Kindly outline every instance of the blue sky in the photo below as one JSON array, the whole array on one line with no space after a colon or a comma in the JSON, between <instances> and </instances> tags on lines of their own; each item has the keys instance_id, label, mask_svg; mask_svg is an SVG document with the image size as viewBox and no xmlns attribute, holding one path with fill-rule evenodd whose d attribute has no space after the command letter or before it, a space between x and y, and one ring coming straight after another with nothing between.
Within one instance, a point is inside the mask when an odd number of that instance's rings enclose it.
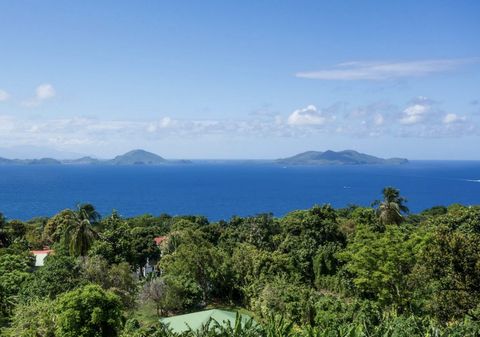
<instances>
[{"instance_id":1,"label":"blue sky","mask_svg":"<svg viewBox=\"0 0 480 337\"><path fill-rule=\"evenodd\" d=\"M81 154L108 157L135 148L143 148L171 158L277 158L308 150L353 149L381 156L403 156L415 159L480 159L478 148L480 140L480 1L187 1L4 1L0 2L0 155L24 157L41 155L66 156Z\"/></svg>"}]
</instances>

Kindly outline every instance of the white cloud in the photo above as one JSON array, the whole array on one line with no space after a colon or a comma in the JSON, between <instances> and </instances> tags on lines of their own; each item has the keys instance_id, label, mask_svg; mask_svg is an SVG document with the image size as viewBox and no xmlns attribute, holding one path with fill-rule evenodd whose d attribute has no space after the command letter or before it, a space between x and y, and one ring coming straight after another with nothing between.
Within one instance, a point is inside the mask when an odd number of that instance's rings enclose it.
<instances>
[{"instance_id":1,"label":"white cloud","mask_svg":"<svg viewBox=\"0 0 480 337\"><path fill-rule=\"evenodd\" d=\"M412 100L401 109L397 106L382 102L375 103L364 106L349 108L335 126L338 133L362 138L383 135L397 137L435 138L450 137L459 137L467 135L476 135L480 133L477 127L480 121L480 116L477 116L473 113L462 115L448 113L443 110L440 103L423 96L418 96Z\"/></svg>"},{"instance_id":2,"label":"white cloud","mask_svg":"<svg viewBox=\"0 0 480 337\"><path fill-rule=\"evenodd\" d=\"M457 114L451 113L447 113L442 120L443 123L446 124L450 124L462 122L466 121L466 117L464 116L458 116Z\"/></svg>"},{"instance_id":3,"label":"white cloud","mask_svg":"<svg viewBox=\"0 0 480 337\"><path fill-rule=\"evenodd\" d=\"M34 107L38 106L44 101L51 99L56 96L56 91L52 84L45 83L40 85L35 89L35 95L34 97L23 102L22 105L26 106L27 107Z\"/></svg>"},{"instance_id":4,"label":"white cloud","mask_svg":"<svg viewBox=\"0 0 480 337\"><path fill-rule=\"evenodd\" d=\"M310 126L314 125L318 126L326 124L327 119L319 113L314 105L310 105L305 108L296 110L291 113L287 120L288 125L299 126Z\"/></svg>"},{"instance_id":5,"label":"white cloud","mask_svg":"<svg viewBox=\"0 0 480 337\"><path fill-rule=\"evenodd\" d=\"M10 96L5 90L0 89L0 102L8 100Z\"/></svg>"},{"instance_id":6,"label":"white cloud","mask_svg":"<svg viewBox=\"0 0 480 337\"><path fill-rule=\"evenodd\" d=\"M462 65L469 63L475 63L480 61L479 57L470 59L454 59L432 60L401 62L353 62L341 63L332 68L323 70L295 73L296 77L309 79L330 80L383 80L399 78L425 76L430 74L452 70Z\"/></svg>"},{"instance_id":7,"label":"white cloud","mask_svg":"<svg viewBox=\"0 0 480 337\"><path fill-rule=\"evenodd\" d=\"M410 125L417 124L424 121L428 112L430 111L431 107L428 101L429 100L424 97L417 98L417 102L409 106L404 110L401 118L400 119L400 123L406 125Z\"/></svg>"},{"instance_id":8,"label":"white cloud","mask_svg":"<svg viewBox=\"0 0 480 337\"><path fill-rule=\"evenodd\" d=\"M141 144L166 140L173 141L177 140L190 141L195 144L202 139L216 139L220 141L233 138L244 139L280 138L289 137L297 138L314 136L319 134L361 138L384 136L389 137L409 137L424 138L457 137L480 134L477 128L480 118L471 113L464 116L459 114L447 113L439 108L439 104L424 97L417 97L402 109L384 102L380 102L358 107L347 107L347 104L336 104L319 109L313 105L298 109L289 114L265 116L250 115L244 119L229 120L225 119L177 119L167 116L161 117L155 120L118 120L80 117L64 118L52 118L26 117L10 115L0 115L0 143L5 146L42 144L67 149L71 151L82 151L87 145L93 148L102 146L109 147L119 144Z\"/></svg>"},{"instance_id":9,"label":"white cloud","mask_svg":"<svg viewBox=\"0 0 480 337\"><path fill-rule=\"evenodd\" d=\"M51 84L40 84L36 89L36 98L39 100L44 100L49 99L55 97L56 93L56 92L54 88Z\"/></svg>"},{"instance_id":10,"label":"white cloud","mask_svg":"<svg viewBox=\"0 0 480 337\"><path fill-rule=\"evenodd\" d=\"M157 121L149 123L148 124L146 128L148 132L153 133L159 131L157 130L168 128L174 126L175 122L174 120L173 120L169 117L164 117Z\"/></svg>"}]
</instances>

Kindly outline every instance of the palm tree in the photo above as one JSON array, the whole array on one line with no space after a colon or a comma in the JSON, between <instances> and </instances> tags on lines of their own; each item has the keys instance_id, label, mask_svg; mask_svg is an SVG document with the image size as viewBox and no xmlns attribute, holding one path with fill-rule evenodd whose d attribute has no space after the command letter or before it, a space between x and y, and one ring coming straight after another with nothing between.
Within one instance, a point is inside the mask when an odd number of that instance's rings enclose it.
<instances>
[{"instance_id":1,"label":"palm tree","mask_svg":"<svg viewBox=\"0 0 480 337\"><path fill-rule=\"evenodd\" d=\"M383 196L383 201L378 200L374 202L374 205L378 205L377 212L380 221L382 225L393 224L400 224L404 219L402 213L408 213L409 211L408 207L404 205L407 201L407 199L401 196L399 190L393 187L385 187L382 192Z\"/></svg>"},{"instance_id":2,"label":"palm tree","mask_svg":"<svg viewBox=\"0 0 480 337\"><path fill-rule=\"evenodd\" d=\"M101 216L100 213L98 213L93 205L88 203L84 203L86 204L81 204L77 205L77 213L82 213L82 216L88 219L92 225L97 223L101 220Z\"/></svg>"},{"instance_id":3,"label":"palm tree","mask_svg":"<svg viewBox=\"0 0 480 337\"><path fill-rule=\"evenodd\" d=\"M74 211L74 220L67 226L65 233L65 239L69 247L70 254L77 256L85 256L98 235L91 224L94 223L100 219L100 215L91 204L78 205L76 213Z\"/></svg>"}]
</instances>

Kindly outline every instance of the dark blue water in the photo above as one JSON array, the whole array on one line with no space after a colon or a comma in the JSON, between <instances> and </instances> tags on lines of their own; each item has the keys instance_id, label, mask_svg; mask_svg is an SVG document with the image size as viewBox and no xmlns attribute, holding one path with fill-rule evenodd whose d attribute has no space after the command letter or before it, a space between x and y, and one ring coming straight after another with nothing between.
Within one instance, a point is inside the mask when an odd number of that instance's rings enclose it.
<instances>
[{"instance_id":1,"label":"dark blue water","mask_svg":"<svg viewBox=\"0 0 480 337\"><path fill-rule=\"evenodd\" d=\"M308 208L315 204L329 203L336 207L342 207L349 204L370 205L372 201L380 197L380 191L385 186L395 186L409 199L408 206L415 212L437 205L448 205L452 203L480 204L480 182L470 181L480 179L480 162L417 162L399 166L342 166L320 167L284 167L275 165L237 164L200 164L169 166L129 166L123 167L99 166L0 166L0 210L8 218L28 219L37 216L50 216L63 209L74 207L77 203L90 202L105 216L115 209L125 217L148 213L155 215L166 213L174 215L193 214L206 215L210 220L228 219L233 215L252 215L263 212L272 212L279 217L292 210Z\"/></svg>"}]
</instances>

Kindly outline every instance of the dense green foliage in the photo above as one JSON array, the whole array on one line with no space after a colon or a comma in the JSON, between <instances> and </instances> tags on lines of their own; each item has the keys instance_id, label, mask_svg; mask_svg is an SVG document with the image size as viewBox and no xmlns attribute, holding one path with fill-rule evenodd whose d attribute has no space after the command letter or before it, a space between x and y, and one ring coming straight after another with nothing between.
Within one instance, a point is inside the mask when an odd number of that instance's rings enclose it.
<instances>
[{"instance_id":1,"label":"dense green foliage","mask_svg":"<svg viewBox=\"0 0 480 337\"><path fill-rule=\"evenodd\" d=\"M457 205L435 207L418 214L409 214L405 199L393 188L384 188L383 198L370 208L352 206L344 209L335 209L327 205L292 212L281 218L266 214L211 223L206 218L198 216L173 217L166 215L123 218L116 211L102 219L91 204L80 205L76 210L65 210L48 219L34 219L26 223L0 217L0 324L4 336L43 336L47 337L88 336L175 336L168 328L139 314L152 307L152 315L170 315L199 310L206 307L242 307L250 311L260 324L220 326L214 322L200 331L190 332L186 336L461 336L480 336L480 208ZM55 250L45 260L44 266L36 268L30 250L48 246ZM156 267L152 274L143 272L150 264Z\"/></svg>"}]
</instances>

